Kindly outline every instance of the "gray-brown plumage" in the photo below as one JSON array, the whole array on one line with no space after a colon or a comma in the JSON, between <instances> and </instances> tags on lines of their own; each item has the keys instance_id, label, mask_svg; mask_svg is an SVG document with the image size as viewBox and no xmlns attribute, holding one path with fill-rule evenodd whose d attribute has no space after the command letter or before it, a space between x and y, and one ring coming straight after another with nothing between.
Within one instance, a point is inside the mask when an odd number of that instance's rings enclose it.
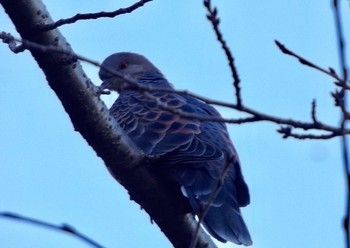
<instances>
[{"instance_id":1,"label":"gray-brown plumage","mask_svg":"<svg viewBox=\"0 0 350 248\"><path fill-rule=\"evenodd\" d=\"M119 77L113 75L102 68L98 74L103 81L101 88L119 91L119 97L110 109L111 113L128 135L145 154L158 155L162 168L172 174L182 191L189 201L194 213L198 215L215 189L223 169L227 161L230 163L221 188L211 205L204 219L204 225L211 235L222 242L230 241L237 244L252 245L251 238L240 212L240 208L248 205L250 200L248 188L243 178L238 157L229 137L225 124L216 122L203 122L197 119L188 119L164 110L153 100L146 96ZM171 85L158 69L144 57L136 53L115 53L104 60L102 65L118 73L136 80L137 84L173 89ZM203 116L210 116L219 117L220 115L213 107L192 97L175 93L155 92L150 92L150 94L174 109Z\"/></svg>"}]
</instances>

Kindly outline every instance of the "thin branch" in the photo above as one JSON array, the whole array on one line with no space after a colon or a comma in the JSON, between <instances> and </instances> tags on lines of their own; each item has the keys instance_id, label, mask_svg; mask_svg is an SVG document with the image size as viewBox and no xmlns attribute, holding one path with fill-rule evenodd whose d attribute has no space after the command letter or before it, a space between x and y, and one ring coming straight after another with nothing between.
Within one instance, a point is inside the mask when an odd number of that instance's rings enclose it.
<instances>
[{"instance_id":1,"label":"thin branch","mask_svg":"<svg viewBox=\"0 0 350 248\"><path fill-rule=\"evenodd\" d=\"M346 82L348 78L348 74L347 69L345 51L345 45L343 31L340 13L340 9L339 5L338 0L334 0L333 3L334 10L335 16L335 20L337 35L338 47L339 49L340 63L342 71L342 80L339 81L344 81Z\"/></svg>"},{"instance_id":2,"label":"thin branch","mask_svg":"<svg viewBox=\"0 0 350 248\"><path fill-rule=\"evenodd\" d=\"M15 42L20 40L16 40L10 33L2 32L0 34L0 39L4 42L2 43L8 44L10 50L13 52L17 54L18 53L25 51L26 48L21 44L19 45Z\"/></svg>"},{"instance_id":3,"label":"thin branch","mask_svg":"<svg viewBox=\"0 0 350 248\"><path fill-rule=\"evenodd\" d=\"M310 129L321 130L331 132L331 134L323 135L309 135L310 138L315 137L315 139L329 139L335 137L343 135L338 128L329 126L322 123L317 120L314 122L309 122L311 123L297 121L290 119L285 119L264 114L247 108L243 106L239 109L243 112L251 114L251 117L232 119L234 118L226 118L220 117L206 116L185 112L181 110L172 108L158 98L151 94L147 92L142 93L150 99L155 101L159 107L167 111L185 118L196 119L203 121L223 122L233 124L254 123L252 122L267 121L272 122L278 124L287 125L305 130L312 130ZM289 135L285 137L294 137L294 135ZM349 132L346 134L350 134Z\"/></svg>"},{"instance_id":4,"label":"thin branch","mask_svg":"<svg viewBox=\"0 0 350 248\"><path fill-rule=\"evenodd\" d=\"M167 89L156 87L152 87L145 85L140 85L135 81L129 78L125 78L124 76L120 76L125 80L132 84L145 94L145 92L158 92L175 93L188 96L191 96L208 104L220 106L230 108L252 116L250 117L233 119L235 118L210 117L199 115L191 113L187 113L170 107L165 103L158 98L148 93L147 97L156 101L161 108L168 111L186 118L195 118L199 120L204 121L223 122L231 124L239 124L256 122L261 121L266 121L277 124L284 125L288 125L305 130L309 130L313 129L326 131L335 133L332 137L341 136L342 133L338 127L331 126L317 120L317 122L303 122L291 119L283 118L266 114L250 108L243 105L241 106L234 104L217 100L204 97L186 90ZM350 134L350 129L345 129L346 134ZM113 71L108 71L117 76Z\"/></svg>"},{"instance_id":5,"label":"thin branch","mask_svg":"<svg viewBox=\"0 0 350 248\"><path fill-rule=\"evenodd\" d=\"M344 88L342 89L350 90L350 85L346 83L339 81L335 82L334 83L338 86Z\"/></svg>"},{"instance_id":6,"label":"thin branch","mask_svg":"<svg viewBox=\"0 0 350 248\"><path fill-rule=\"evenodd\" d=\"M223 37L222 33L219 28L220 19L217 17L218 12L216 7L213 8L211 5L211 0L204 0L203 3L206 8L208 12L207 17L208 19L211 23L217 38L223 49L227 58L234 82L233 83L235 90L236 98L236 102L237 106L241 106L242 104L241 92L240 83L240 79L234 62L234 58L231 51Z\"/></svg>"},{"instance_id":7,"label":"thin branch","mask_svg":"<svg viewBox=\"0 0 350 248\"><path fill-rule=\"evenodd\" d=\"M93 247L98 248L102 248L105 246L103 246L86 235L83 234L79 232L73 227L69 225L65 224L57 225L59 224L53 224L46 221L40 220L10 212L0 212L0 217L18 221L34 225L37 225L44 228L51 229L62 232L67 233L80 240L88 244Z\"/></svg>"},{"instance_id":8,"label":"thin branch","mask_svg":"<svg viewBox=\"0 0 350 248\"><path fill-rule=\"evenodd\" d=\"M346 239L347 248L350 248L350 220L349 222L350 214L350 177L349 160L349 156L348 151L349 153L349 147L348 143L347 138L344 134L341 138L342 152L343 162L346 172L345 176L347 189L347 190L346 213L343 220L343 225L345 233Z\"/></svg>"},{"instance_id":9,"label":"thin branch","mask_svg":"<svg viewBox=\"0 0 350 248\"><path fill-rule=\"evenodd\" d=\"M345 45L342 25L340 13L340 8L338 0L333 0L333 8L335 19L336 28L339 54L341 70L342 70L342 80L338 81L342 84L341 86L341 90L338 95L341 95L342 97L339 101L339 106L342 112L341 130L345 131L347 121L349 120L349 112L347 111L346 102L347 92L346 87L342 87L342 85L346 86L348 81L348 70L346 62ZM344 132L342 136L341 138L342 152L344 170L346 178L347 194L346 208L346 212L344 217L343 224L345 233L346 241L347 248L350 248L350 220L349 222L350 214L350 164L348 144L347 138Z\"/></svg>"},{"instance_id":10,"label":"thin branch","mask_svg":"<svg viewBox=\"0 0 350 248\"><path fill-rule=\"evenodd\" d=\"M282 137L283 139L291 137L297 139L304 140L306 139L321 140L331 139L332 138L340 136L336 134L331 132L328 134L318 134L320 135L314 134L303 134L295 133L293 132L293 128L289 126L285 127L282 127L276 131L279 133L284 135Z\"/></svg>"},{"instance_id":11,"label":"thin branch","mask_svg":"<svg viewBox=\"0 0 350 248\"><path fill-rule=\"evenodd\" d=\"M151 0L141 0L128 7L119 9L111 12L103 12L105 11L95 13L77 14L74 16L69 18L63 19L61 19L53 23L47 24L40 24L36 27L40 29L40 30L45 31L51 30L63 25L67 24L71 24L76 22L80 20L88 20L102 18L106 17L111 18L113 18L119 15L130 13L135 10L141 7L148 2L153 1Z\"/></svg>"},{"instance_id":12,"label":"thin branch","mask_svg":"<svg viewBox=\"0 0 350 248\"><path fill-rule=\"evenodd\" d=\"M287 48L280 42L277 40L275 40L275 42L279 49L285 54L289 55L298 59L301 64L308 66L321 72L337 80L338 81L342 81L342 80L336 73L334 69L330 68L327 70L315 64L304 58Z\"/></svg>"},{"instance_id":13,"label":"thin branch","mask_svg":"<svg viewBox=\"0 0 350 248\"><path fill-rule=\"evenodd\" d=\"M291 119L283 118L266 114L250 108L243 105L239 106L240 105L225 102L204 97L186 90L167 89L145 85L141 85L135 80L130 77L121 74L108 68L103 66L98 62L64 49L62 49L52 45L48 46L39 44L25 40L16 39L11 36L14 41L22 42L22 46L31 49L36 49L42 52L54 52L69 55L71 61L79 60L84 61L93 65L104 69L110 73L125 80L127 82L133 87L145 94L145 92L161 92L176 93L193 97L206 103L230 108L251 115L250 117L234 119L233 118L211 117L198 115L191 113L187 113L171 108L155 97L149 94L148 97L152 98L157 101L160 107L176 114L178 114L186 118L197 118L198 120L205 121L224 122L232 124L239 124L256 122L261 121L266 121L281 125L286 125L305 130L310 130L312 129L326 131L334 133L334 136L323 136L333 138L331 137L341 136L343 133L350 134L350 129L345 129L342 131L337 127L328 125L319 121L315 122L304 122ZM2 32L0 35L0 39L12 43L8 33ZM101 92L96 86L96 94L100 94Z\"/></svg>"},{"instance_id":14,"label":"thin branch","mask_svg":"<svg viewBox=\"0 0 350 248\"><path fill-rule=\"evenodd\" d=\"M311 118L312 119L314 123L318 123L317 117L316 114L316 101L314 98L312 102Z\"/></svg>"},{"instance_id":15,"label":"thin branch","mask_svg":"<svg viewBox=\"0 0 350 248\"><path fill-rule=\"evenodd\" d=\"M346 129L345 121L350 120L350 113L347 108L346 103L346 94L347 90L346 85L340 85L341 89L340 90L336 90L333 92L331 92L331 96L333 97L335 106L340 108L340 110L342 114L342 118L341 122L340 127L343 131L344 130Z\"/></svg>"},{"instance_id":16,"label":"thin branch","mask_svg":"<svg viewBox=\"0 0 350 248\"><path fill-rule=\"evenodd\" d=\"M179 109L176 109L170 106L166 103L162 101L161 101L159 97L156 97L148 92L143 92L144 95L148 98L155 101L159 107L166 111L167 111L180 116L184 118L193 119L197 119L201 121L223 122L227 123L236 124L250 123L260 121L262 121L256 117L239 118L235 119L227 118L212 116L206 116L198 114L191 113L189 112L185 112ZM153 88L152 91L154 90Z\"/></svg>"},{"instance_id":17,"label":"thin branch","mask_svg":"<svg viewBox=\"0 0 350 248\"><path fill-rule=\"evenodd\" d=\"M232 162L233 158L229 156L225 159L225 163L223 167L220 175L217 181L215 188L211 194L207 202L204 206L200 206L202 207L200 212L198 215L198 221L197 226L193 235L189 248L195 248L197 243L200 229L200 225L202 224L207 213L209 209L219 193L222 186L229 167L232 164L229 162Z\"/></svg>"}]
</instances>

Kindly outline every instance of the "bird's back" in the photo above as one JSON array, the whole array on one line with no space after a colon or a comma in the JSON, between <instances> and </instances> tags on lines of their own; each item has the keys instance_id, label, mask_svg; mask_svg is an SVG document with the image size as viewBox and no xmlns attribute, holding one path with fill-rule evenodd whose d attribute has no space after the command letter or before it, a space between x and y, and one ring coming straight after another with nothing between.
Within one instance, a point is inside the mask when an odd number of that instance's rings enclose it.
<instances>
[{"instance_id":1,"label":"bird's back","mask_svg":"<svg viewBox=\"0 0 350 248\"><path fill-rule=\"evenodd\" d=\"M249 205L249 192L241 172L238 156L229 137L225 123L202 121L196 118L187 118L181 117L181 112L189 113L204 116L220 117L219 113L212 107L189 96L183 96L175 93L155 92L148 93L153 97L148 97L140 92L132 90L126 90L120 94L117 100L111 108L111 112L135 144L147 154L160 156L164 168L168 168L182 188L195 213L199 215L221 179L223 184L215 199L209 203L211 205L204 220L204 226L214 237L223 242L227 241L248 245L252 243L249 233L240 213L240 207ZM156 104L155 98L174 111L168 111ZM222 172L228 162L227 174L222 178Z\"/></svg>"}]
</instances>

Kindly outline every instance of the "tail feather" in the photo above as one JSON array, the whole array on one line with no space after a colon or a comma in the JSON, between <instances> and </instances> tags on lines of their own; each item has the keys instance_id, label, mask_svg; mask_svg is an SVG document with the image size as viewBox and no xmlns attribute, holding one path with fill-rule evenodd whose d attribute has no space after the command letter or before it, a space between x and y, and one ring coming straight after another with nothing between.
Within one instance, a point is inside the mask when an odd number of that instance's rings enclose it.
<instances>
[{"instance_id":1,"label":"tail feather","mask_svg":"<svg viewBox=\"0 0 350 248\"><path fill-rule=\"evenodd\" d=\"M205 216L203 225L213 237L223 242L229 241L238 244L242 244L247 246L252 245L252 241L249 232L243 219L240 212L234 209L229 205L224 203L221 207L210 207L208 211Z\"/></svg>"},{"instance_id":2,"label":"tail feather","mask_svg":"<svg viewBox=\"0 0 350 248\"><path fill-rule=\"evenodd\" d=\"M208 210L204 218L203 225L205 228L213 237L222 242L226 242L229 241L238 244L242 244L247 246L252 245L252 240L246 225L239 210L239 206L233 207L225 201L222 205L218 206L212 205ZM196 214L199 215L201 210L201 208L197 197L187 190L186 194L193 209Z\"/></svg>"}]
</instances>

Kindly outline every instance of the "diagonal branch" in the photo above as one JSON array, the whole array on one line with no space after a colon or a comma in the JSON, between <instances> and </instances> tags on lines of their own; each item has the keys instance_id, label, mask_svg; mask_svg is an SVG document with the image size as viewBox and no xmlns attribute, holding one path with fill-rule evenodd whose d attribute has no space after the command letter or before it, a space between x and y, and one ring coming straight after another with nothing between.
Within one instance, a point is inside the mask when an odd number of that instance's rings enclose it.
<instances>
[{"instance_id":1,"label":"diagonal branch","mask_svg":"<svg viewBox=\"0 0 350 248\"><path fill-rule=\"evenodd\" d=\"M348 69L346 61L345 46L341 16L340 4L338 0L333 0L333 10L335 18L338 46L338 52L340 60L340 65L342 73L342 80L340 80L340 84L341 88L340 92L334 93L341 96L338 102L341 110L342 116L340 124L341 128L344 132L346 126L349 119L349 112L347 109L347 88L346 88L348 80ZM343 136L341 137L342 153L343 163L346 180L346 187L347 197L345 214L343 222L344 232L345 230L346 246L348 248L350 248L350 184L350 169L349 146L347 136L343 132Z\"/></svg>"},{"instance_id":2,"label":"diagonal branch","mask_svg":"<svg viewBox=\"0 0 350 248\"><path fill-rule=\"evenodd\" d=\"M334 69L330 68L327 70L306 59L287 48L282 43L277 40L275 40L275 42L278 47L283 53L291 56L297 58L300 63L304 65L308 66L321 72L335 79L339 82L343 80L337 74Z\"/></svg>"},{"instance_id":3,"label":"diagonal branch","mask_svg":"<svg viewBox=\"0 0 350 248\"><path fill-rule=\"evenodd\" d=\"M186 118L195 118L202 121L206 121L223 122L233 124L253 123L254 122L266 121L281 125L287 125L298 129L309 130L319 130L329 132L329 134L315 135L308 135L309 138L322 139L328 139L346 134L350 134L350 130L348 129L341 130L337 127L331 126L318 120L314 119L315 115L315 106L312 104L312 109L311 122L306 122L270 115L253 109L243 105L239 106L235 104L230 103L204 97L186 90L166 89L158 87L153 87L146 85L140 85L133 79L120 74L108 68L103 67L103 69L116 76L122 78L129 83L131 88L135 88L143 93L149 98L154 100L163 109ZM185 112L170 107L158 98L148 93L149 92L159 92L176 93L193 97L202 101L208 104L216 105L230 108L252 116L242 118L233 118L211 117ZM67 56L66 61L75 61L79 60L87 62L98 67L102 67L100 63L85 57L77 54L70 50L64 48L51 45L41 45L37 43L26 40L15 39L9 34L4 32L0 33L0 37L5 43L9 43L10 48L15 51L25 48L38 50L44 53L48 53L51 52L65 55ZM286 135L287 133L280 132L281 128L277 131L284 134L284 137L291 137L298 138L294 135ZM22 42L18 50L13 41ZM95 94L99 95L101 93L106 94L109 92L101 92L97 89L95 89Z\"/></svg>"},{"instance_id":4,"label":"diagonal branch","mask_svg":"<svg viewBox=\"0 0 350 248\"><path fill-rule=\"evenodd\" d=\"M63 19L58 20L58 21L47 24L38 25L37 28L38 28L43 31L46 31L51 30L66 24L71 24L76 22L80 20L88 20L102 18L106 17L109 18L113 18L119 15L130 13L137 9L141 7L148 2L153 1L151 0L141 0L128 7L119 9L111 12L103 12L105 11L95 13L77 14L74 16L69 18Z\"/></svg>"},{"instance_id":5,"label":"diagonal branch","mask_svg":"<svg viewBox=\"0 0 350 248\"><path fill-rule=\"evenodd\" d=\"M0 217L19 221L31 224L40 226L46 228L52 229L70 234L88 244L93 247L98 248L103 248L103 246L95 241L89 237L81 233L71 226L66 224L62 224L60 225L49 223L49 222L25 216L10 212L0 212Z\"/></svg>"},{"instance_id":6,"label":"diagonal branch","mask_svg":"<svg viewBox=\"0 0 350 248\"><path fill-rule=\"evenodd\" d=\"M230 156L226 158L225 159L225 163L218 179L216 185L207 202L201 206L201 210L198 216L198 221L197 226L192 238L189 248L195 248L198 241L198 237L200 229L200 224L202 224L207 213L212 204L218 195L221 189L224 182L225 177L233 159L234 158Z\"/></svg>"},{"instance_id":7,"label":"diagonal branch","mask_svg":"<svg viewBox=\"0 0 350 248\"><path fill-rule=\"evenodd\" d=\"M190 242L195 226L188 213L188 203L179 191L173 192L166 183L158 178L147 166L147 160L118 125L100 98L96 88L86 76L79 63L72 54L75 54L61 33L56 29L45 32L36 29L36 24L44 20L52 21L43 3L39 0L16 1L8 0L1 0L1 4L11 19L22 38L31 42L45 46L55 46L62 50L69 51L70 55L63 53L52 53L44 52L39 49L29 49L29 50L47 78L49 85L57 95L70 118L75 130L79 132L87 142L103 160L111 173L128 191L131 198L142 206L142 207L158 225L175 247L187 247ZM197 247L216 247L207 234L201 233ZM43 15L37 15L38 11Z\"/></svg>"},{"instance_id":8,"label":"diagonal branch","mask_svg":"<svg viewBox=\"0 0 350 248\"><path fill-rule=\"evenodd\" d=\"M230 49L226 43L220 30L219 27L220 20L217 15L218 13L217 8L211 6L211 0L204 0L203 2L208 12L207 17L208 19L211 23L217 38L223 49L227 58L234 82L233 83L235 89L236 97L236 102L237 106L241 106L242 104L241 92L240 83L240 79L234 62L234 58Z\"/></svg>"},{"instance_id":9,"label":"diagonal branch","mask_svg":"<svg viewBox=\"0 0 350 248\"><path fill-rule=\"evenodd\" d=\"M157 97L148 93L148 91L162 91L162 89L151 88L153 90L145 90L144 95L153 100L157 103L159 107L165 110L178 115L182 117L192 119L194 118L203 121L223 122L233 124L253 123L254 122L266 121L282 125L287 125L291 127L306 130L320 130L330 132L330 134L324 135L310 135L309 138L314 137L317 139L328 139L339 136L344 135L339 128L331 126L316 120L315 107L313 107L312 112L312 122L304 122L291 119L283 118L266 114L249 108L245 106L238 106L234 104L224 104L231 108L242 112L251 115L250 117L242 118L229 118L206 116L185 112L178 109L174 109L163 102ZM210 99L199 96L186 91L186 95L194 96L194 97L203 101L210 104L215 104L215 100ZM176 90L165 90L168 92L184 93L184 92ZM350 130L344 130L346 134L350 134ZM292 134L287 137L294 137ZM224 106L220 104L216 105Z\"/></svg>"}]
</instances>

